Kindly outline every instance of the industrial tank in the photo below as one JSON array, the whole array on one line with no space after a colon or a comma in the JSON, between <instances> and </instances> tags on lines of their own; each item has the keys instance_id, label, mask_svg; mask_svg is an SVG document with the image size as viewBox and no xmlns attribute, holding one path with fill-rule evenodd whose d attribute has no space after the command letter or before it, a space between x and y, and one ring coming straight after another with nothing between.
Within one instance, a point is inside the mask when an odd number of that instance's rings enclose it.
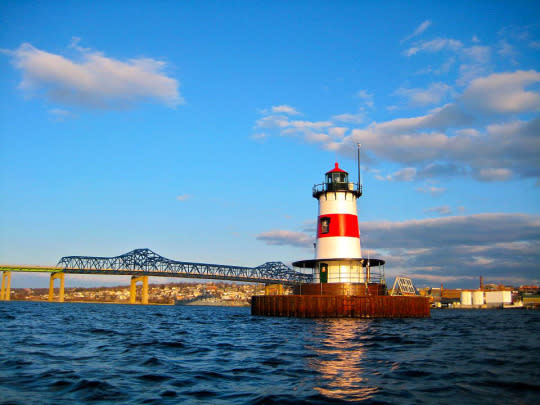
<instances>
[{"instance_id":1,"label":"industrial tank","mask_svg":"<svg viewBox=\"0 0 540 405\"><path fill-rule=\"evenodd\" d=\"M471 306L472 304L472 292L470 291L462 291L461 293L460 302L462 306Z\"/></svg>"},{"instance_id":2,"label":"industrial tank","mask_svg":"<svg viewBox=\"0 0 540 405\"><path fill-rule=\"evenodd\" d=\"M472 294L472 305L479 306L483 305L484 303L484 292L482 291L473 291Z\"/></svg>"},{"instance_id":3,"label":"industrial tank","mask_svg":"<svg viewBox=\"0 0 540 405\"><path fill-rule=\"evenodd\" d=\"M512 302L511 291L489 291L485 293L485 300L486 304L491 305L496 305L511 304Z\"/></svg>"}]
</instances>

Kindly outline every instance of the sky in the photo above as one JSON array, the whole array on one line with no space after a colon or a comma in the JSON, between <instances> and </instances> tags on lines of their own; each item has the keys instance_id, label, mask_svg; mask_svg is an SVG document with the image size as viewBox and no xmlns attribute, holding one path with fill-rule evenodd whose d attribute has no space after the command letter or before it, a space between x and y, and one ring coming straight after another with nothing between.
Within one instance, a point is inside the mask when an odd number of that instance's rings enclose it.
<instances>
[{"instance_id":1,"label":"sky","mask_svg":"<svg viewBox=\"0 0 540 405\"><path fill-rule=\"evenodd\" d=\"M356 144L361 142L363 195L357 203L363 253L386 260L386 276L409 275L416 286L477 287L480 274L486 283L540 284L540 3L533 1L378 2L333 1L191 1L131 2L27 1L0 2L0 263L55 265L63 255L113 256L146 247L165 257L185 261L256 266L268 261L290 262L313 258L317 204L310 191L338 161L356 182ZM125 285L126 277L69 275L65 285ZM47 275L14 274L12 287L47 287Z\"/></svg>"}]
</instances>

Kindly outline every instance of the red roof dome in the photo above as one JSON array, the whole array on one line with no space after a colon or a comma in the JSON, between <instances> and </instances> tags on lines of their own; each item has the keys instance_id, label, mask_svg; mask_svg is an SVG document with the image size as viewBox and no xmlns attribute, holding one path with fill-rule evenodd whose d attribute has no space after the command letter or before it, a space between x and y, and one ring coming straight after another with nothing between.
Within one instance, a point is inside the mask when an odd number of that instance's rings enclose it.
<instances>
[{"instance_id":1,"label":"red roof dome","mask_svg":"<svg viewBox=\"0 0 540 405\"><path fill-rule=\"evenodd\" d=\"M344 173L348 174L349 173L345 171L340 168L339 167L337 162L336 161L335 166L332 170L327 172L326 174L335 173Z\"/></svg>"}]
</instances>

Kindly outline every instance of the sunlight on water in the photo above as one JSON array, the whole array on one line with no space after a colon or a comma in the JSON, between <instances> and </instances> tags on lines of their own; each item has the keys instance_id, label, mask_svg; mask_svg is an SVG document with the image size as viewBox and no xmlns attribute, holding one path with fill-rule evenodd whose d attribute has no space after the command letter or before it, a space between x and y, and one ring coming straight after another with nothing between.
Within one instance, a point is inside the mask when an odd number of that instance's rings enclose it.
<instances>
[{"instance_id":1,"label":"sunlight on water","mask_svg":"<svg viewBox=\"0 0 540 405\"><path fill-rule=\"evenodd\" d=\"M310 347L317 355L309 366L321 374L321 385L313 388L323 395L330 398L354 400L365 400L371 398L379 389L375 386L370 386L365 377L366 371L361 364L366 351L362 346L362 342L357 339L369 329L370 320L360 320L338 319L340 320L322 321L318 322L315 329L317 333L325 335L324 339L320 341L320 345Z\"/></svg>"}]
</instances>

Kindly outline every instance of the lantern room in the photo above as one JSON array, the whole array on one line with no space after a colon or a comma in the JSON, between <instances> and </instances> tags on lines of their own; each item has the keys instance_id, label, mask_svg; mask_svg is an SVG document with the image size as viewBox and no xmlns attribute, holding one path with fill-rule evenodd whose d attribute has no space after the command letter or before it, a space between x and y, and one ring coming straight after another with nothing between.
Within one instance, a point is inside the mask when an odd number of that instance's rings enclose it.
<instances>
[{"instance_id":1,"label":"lantern room","mask_svg":"<svg viewBox=\"0 0 540 405\"><path fill-rule=\"evenodd\" d=\"M326 180L327 190L330 191L345 190L349 188L348 183L349 183L348 178L348 173L340 168L339 169L338 163L335 163L335 167L330 171L326 172Z\"/></svg>"}]
</instances>

